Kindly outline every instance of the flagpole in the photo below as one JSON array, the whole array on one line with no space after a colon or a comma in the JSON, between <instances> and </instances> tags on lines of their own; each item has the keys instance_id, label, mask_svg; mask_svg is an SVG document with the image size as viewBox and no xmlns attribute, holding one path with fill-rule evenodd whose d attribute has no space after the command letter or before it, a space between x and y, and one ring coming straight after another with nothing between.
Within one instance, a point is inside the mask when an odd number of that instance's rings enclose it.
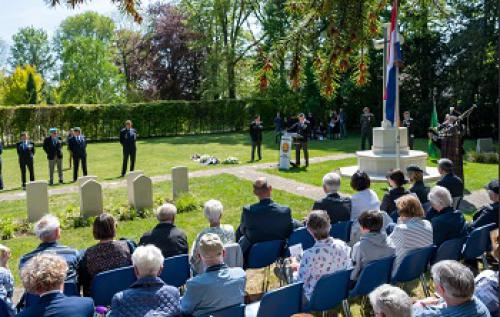
<instances>
[{"instance_id":1,"label":"flagpole","mask_svg":"<svg viewBox=\"0 0 500 317\"><path fill-rule=\"evenodd\" d=\"M395 105L395 118L394 122L396 130L396 169L400 169L400 132L399 128L400 124L399 105L399 62L395 64L396 68L396 77L395 79L396 83L395 88L396 92ZM396 20L395 29L396 34L400 33L399 32L399 27L397 22Z\"/></svg>"}]
</instances>

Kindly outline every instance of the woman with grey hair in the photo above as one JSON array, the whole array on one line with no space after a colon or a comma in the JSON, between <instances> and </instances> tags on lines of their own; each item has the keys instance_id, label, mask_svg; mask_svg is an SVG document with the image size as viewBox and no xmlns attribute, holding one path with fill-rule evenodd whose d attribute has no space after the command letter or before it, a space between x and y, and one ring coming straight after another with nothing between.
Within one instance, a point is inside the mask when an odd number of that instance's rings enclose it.
<instances>
[{"instance_id":1,"label":"woman with grey hair","mask_svg":"<svg viewBox=\"0 0 500 317\"><path fill-rule=\"evenodd\" d=\"M192 251L192 255L190 259L192 270L197 274L202 273L204 268L199 253L199 241L202 236L207 233L213 233L218 235L224 245L231 243L235 243L235 232L233 227L228 224L221 224L221 220L223 212L223 204L218 200L213 200L213 199L206 202L203 210L205 218L209 221L209 227L202 230L197 236L193 244Z\"/></svg>"},{"instance_id":2,"label":"woman with grey hair","mask_svg":"<svg viewBox=\"0 0 500 317\"><path fill-rule=\"evenodd\" d=\"M412 317L412 301L405 291L397 287L386 284L383 284L372 291L369 295L369 299L374 311L376 317Z\"/></svg>"}]
</instances>

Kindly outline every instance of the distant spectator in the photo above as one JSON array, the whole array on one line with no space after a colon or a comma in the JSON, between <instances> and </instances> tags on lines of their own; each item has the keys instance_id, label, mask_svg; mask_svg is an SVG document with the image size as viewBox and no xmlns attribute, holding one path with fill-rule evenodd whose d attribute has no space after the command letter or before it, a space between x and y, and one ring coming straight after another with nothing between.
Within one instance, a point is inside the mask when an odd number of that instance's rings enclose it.
<instances>
[{"instance_id":1,"label":"distant spectator","mask_svg":"<svg viewBox=\"0 0 500 317\"><path fill-rule=\"evenodd\" d=\"M361 236L360 241L353 246L351 256L354 266L351 276L351 280L356 280L363 269L369 262L394 255L395 251L394 247L390 245L386 233L381 231L383 224L383 217L381 212L376 210L363 212L358 219L361 230Z\"/></svg>"},{"instance_id":2,"label":"distant spectator","mask_svg":"<svg viewBox=\"0 0 500 317\"><path fill-rule=\"evenodd\" d=\"M434 186L431 190L428 196L432 208L436 213L431 216L428 215L427 219L429 219L433 228L434 245L438 246L441 245L444 241L465 236L467 233L467 227L464 216L460 211L456 210L452 207L453 201L449 191L445 188L440 186Z\"/></svg>"},{"instance_id":3,"label":"distant spectator","mask_svg":"<svg viewBox=\"0 0 500 317\"><path fill-rule=\"evenodd\" d=\"M463 181L457 176L455 174L453 170L454 166L452 161L446 158L438 160L438 171L442 177L436 184L436 185L444 187L448 190L453 198L458 197L463 197L464 186Z\"/></svg>"},{"instance_id":4,"label":"distant spectator","mask_svg":"<svg viewBox=\"0 0 500 317\"><path fill-rule=\"evenodd\" d=\"M8 262L11 256L11 252L9 248L1 244L0 245L0 300L3 300L5 302L8 309L9 316L14 316L15 313L13 301L14 289L14 279L12 274L9 268Z\"/></svg>"},{"instance_id":5,"label":"distant spectator","mask_svg":"<svg viewBox=\"0 0 500 317\"><path fill-rule=\"evenodd\" d=\"M277 112L276 116L273 121L274 122L275 130L275 143L278 144L279 144L281 138L282 132L285 129L283 120L281 117L280 112Z\"/></svg>"},{"instance_id":6,"label":"distant spectator","mask_svg":"<svg viewBox=\"0 0 500 317\"><path fill-rule=\"evenodd\" d=\"M495 179L488 183L488 185L484 187L488 192L489 198L492 203L481 208L473 215L473 220L470 226L471 229L475 229L480 227L491 223L495 223L497 228L499 227L499 184L498 179Z\"/></svg>"},{"instance_id":7,"label":"distant spectator","mask_svg":"<svg viewBox=\"0 0 500 317\"><path fill-rule=\"evenodd\" d=\"M135 273L138 280L131 285L129 289L120 292L114 295L111 304L111 312L108 317L129 317L144 316L167 317L177 317L180 313L180 297L179 290L172 286L166 285L159 276L163 268L164 259L159 249L152 245L138 247L133 253L132 258Z\"/></svg>"},{"instance_id":8,"label":"distant spectator","mask_svg":"<svg viewBox=\"0 0 500 317\"><path fill-rule=\"evenodd\" d=\"M391 245L395 247L396 258L393 267L393 272L396 272L402 260L407 253L412 250L432 245L433 243L433 235L432 226L429 221L423 219L424 213L420 203L417 198L411 195L407 195L398 199L396 203L399 214L398 222L394 229L388 238Z\"/></svg>"},{"instance_id":9,"label":"distant spectator","mask_svg":"<svg viewBox=\"0 0 500 317\"><path fill-rule=\"evenodd\" d=\"M401 170L392 170L387 176L387 180L391 189L385 194L383 198L380 206L380 210L386 211L390 215L394 222L396 222L398 217L395 201L399 198L405 195L410 194L410 192L404 188L404 184L406 184L405 176Z\"/></svg>"},{"instance_id":10,"label":"distant spectator","mask_svg":"<svg viewBox=\"0 0 500 317\"><path fill-rule=\"evenodd\" d=\"M152 231L145 233L140 240L139 245L153 244L161 250L164 257L167 258L174 256L188 253L188 244L187 237L184 231L175 226L175 218L177 213L177 209L173 204L165 203L156 210L156 217L159 222Z\"/></svg>"},{"instance_id":11,"label":"distant spectator","mask_svg":"<svg viewBox=\"0 0 500 317\"><path fill-rule=\"evenodd\" d=\"M419 166L415 165L409 165L406 170L408 174L409 180L412 185L412 187L408 190L412 193L416 194L421 203L424 204L428 202L428 195L430 188L425 185L423 179L424 172Z\"/></svg>"},{"instance_id":12,"label":"distant spectator","mask_svg":"<svg viewBox=\"0 0 500 317\"><path fill-rule=\"evenodd\" d=\"M346 138L347 136L347 131L346 127L347 121L346 115L343 108L340 108L339 117L340 130L341 138Z\"/></svg>"},{"instance_id":13,"label":"distant spectator","mask_svg":"<svg viewBox=\"0 0 500 317\"><path fill-rule=\"evenodd\" d=\"M376 317L412 317L412 301L406 292L399 288L388 284L383 284L372 291L369 295L369 299L374 311Z\"/></svg>"},{"instance_id":14,"label":"distant spectator","mask_svg":"<svg viewBox=\"0 0 500 317\"><path fill-rule=\"evenodd\" d=\"M207 268L205 273L196 276L187 281L185 293L181 300L181 310L183 314L192 315L196 317L202 315L228 307L244 303L246 276L245 272L240 268L230 268L225 265L223 260L224 250L223 244L218 235L211 233L207 233L200 238L199 249L201 258Z\"/></svg>"},{"instance_id":15,"label":"distant spectator","mask_svg":"<svg viewBox=\"0 0 500 317\"><path fill-rule=\"evenodd\" d=\"M197 236L193 244L192 251L192 255L190 259L191 266L197 275L203 272L199 270L202 266L201 257L199 253L199 243L202 236L207 233L213 233L218 235L224 245L235 242L235 234L234 229L231 225L227 224L221 224L221 220L223 212L223 206L221 202L217 200L210 200L205 203L204 208L204 216L209 222L210 227L203 229Z\"/></svg>"},{"instance_id":16,"label":"distant spectator","mask_svg":"<svg viewBox=\"0 0 500 317\"><path fill-rule=\"evenodd\" d=\"M96 217L93 224L93 233L94 239L99 240L97 244L85 250L83 256L79 270L80 282L83 287L83 292L86 297L90 294L90 288L95 277L99 273L122 267L131 265L131 255L133 251L133 247L127 241L119 240L114 240L116 233L116 221L112 215L104 213Z\"/></svg>"},{"instance_id":17,"label":"distant spectator","mask_svg":"<svg viewBox=\"0 0 500 317\"><path fill-rule=\"evenodd\" d=\"M92 317L94 314L94 307L92 298L80 297L68 297L63 294L64 284L68 267L66 261L58 255L53 253L41 253L31 258L22 269L21 276L24 287L28 293L40 295L40 300L36 303L31 305L20 312L17 317Z\"/></svg>"},{"instance_id":18,"label":"distant spectator","mask_svg":"<svg viewBox=\"0 0 500 317\"><path fill-rule=\"evenodd\" d=\"M414 317L430 317L434 316L447 317L467 316L482 317L489 317L490 315L488 310L484 304L474 296L474 277L472 272L462 264L456 261L448 260L444 260L433 265L431 269L432 278L434 282L436 292L440 298L428 298L418 301L414 305Z\"/></svg>"},{"instance_id":19,"label":"distant spectator","mask_svg":"<svg viewBox=\"0 0 500 317\"><path fill-rule=\"evenodd\" d=\"M66 275L66 282L78 283L77 272L80 258L78 251L69 247L59 244L58 241L61 237L61 231L59 219L54 216L49 214L42 217L34 226L34 233L42 243L34 250L24 255L20 258L19 269L20 271L29 260L33 257L43 252L52 252L57 254L66 260L68 271Z\"/></svg>"},{"instance_id":20,"label":"distant spectator","mask_svg":"<svg viewBox=\"0 0 500 317\"><path fill-rule=\"evenodd\" d=\"M346 221L350 220L351 208L351 199L348 197L341 197L338 193L341 184L341 180L340 176L336 173L327 173L323 178L323 190L327 196L324 198L315 202L311 210L323 210L327 212L329 216L330 220L332 224L336 223L340 221Z\"/></svg>"}]
</instances>

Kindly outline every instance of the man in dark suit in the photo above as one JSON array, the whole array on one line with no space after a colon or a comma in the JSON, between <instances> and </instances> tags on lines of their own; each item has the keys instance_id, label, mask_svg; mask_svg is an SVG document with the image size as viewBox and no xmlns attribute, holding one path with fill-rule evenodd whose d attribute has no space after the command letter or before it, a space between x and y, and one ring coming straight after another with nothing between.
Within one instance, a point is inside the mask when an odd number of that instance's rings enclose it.
<instances>
[{"instance_id":1,"label":"man in dark suit","mask_svg":"<svg viewBox=\"0 0 500 317\"><path fill-rule=\"evenodd\" d=\"M134 171L136 155L136 146L137 132L132 126L132 122L128 119L125 123L125 127L120 131L120 142L122 146L123 152L123 159L121 176L124 177L126 173L127 169L128 160L130 156L130 171Z\"/></svg>"},{"instance_id":2,"label":"man in dark suit","mask_svg":"<svg viewBox=\"0 0 500 317\"><path fill-rule=\"evenodd\" d=\"M146 245L151 244L159 248L165 258L188 253L188 243L186 234L180 229L176 227L174 223L177 210L175 206L169 203L165 203L157 209L156 215L159 223L153 230L144 234L140 240L139 245Z\"/></svg>"},{"instance_id":3,"label":"man in dark suit","mask_svg":"<svg viewBox=\"0 0 500 317\"><path fill-rule=\"evenodd\" d=\"M293 229L293 223L290 207L280 205L272 201L271 197L272 187L268 183L266 178L262 177L256 180L253 185L253 192L260 199L258 203L244 207L242 212L240 225L236 233L236 238L242 249L245 258L251 246L256 243L273 240L284 240L288 238Z\"/></svg>"},{"instance_id":4,"label":"man in dark suit","mask_svg":"<svg viewBox=\"0 0 500 317\"><path fill-rule=\"evenodd\" d=\"M63 258L55 254L49 253L41 253L28 262L20 274L25 288L28 292L36 294L40 296L40 300L21 311L17 316L20 317L61 317L65 316L78 317L93 317L94 313L94 306L92 298L82 297L68 297L63 294L67 265Z\"/></svg>"},{"instance_id":5,"label":"man in dark suit","mask_svg":"<svg viewBox=\"0 0 500 317\"><path fill-rule=\"evenodd\" d=\"M366 141L368 141L369 145L369 149L371 149L373 140L372 138L372 134L373 126L375 122L375 116L371 113L369 108L364 106L363 110L363 114L361 114L360 118L361 140L361 150L365 150Z\"/></svg>"},{"instance_id":6,"label":"man in dark suit","mask_svg":"<svg viewBox=\"0 0 500 317\"><path fill-rule=\"evenodd\" d=\"M415 131L414 123L414 119L410 117L410 112L406 110L403 114L403 118L404 118L402 122L403 126L407 128L407 130L408 144L411 150L413 150L414 138L414 129Z\"/></svg>"},{"instance_id":7,"label":"man in dark suit","mask_svg":"<svg viewBox=\"0 0 500 317\"><path fill-rule=\"evenodd\" d=\"M288 132L293 132L297 133L298 137L295 144L296 148L296 158L295 165L300 167L300 151L302 147L304 153L304 157L306 162L305 166L308 167L309 163L308 142L311 127L309 121L307 121L304 114L300 113L298 117L298 122L292 125Z\"/></svg>"},{"instance_id":8,"label":"man in dark suit","mask_svg":"<svg viewBox=\"0 0 500 317\"><path fill-rule=\"evenodd\" d=\"M22 188L25 189L26 187L26 168L28 168L30 176L30 181L34 181L35 179L33 163L33 159L35 152L35 147L33 142L29 140L29 136L27 132L21 132L21 141L16 144L17 152L20 166L22 183Z\"/></svg>"},{"instance_id":9,"label":"man in dark suit","mask_svg":"<svg viewBox=\"0 0 500 317\"><path fill-rule=\"evenodd\" d=\"M43 144L43 148L46 153L49 164L49 184L53 186L53 177L55 166L57 169L60 185L63 183L63 177L62 162L63 157L62 148L62 140L60 137L56 128L50 128L49 131L50 135L45 138Z\"/></svg>"},{"instance_id":10,"label":"man in dark suit","mask_svg":"<svg viewBox=\"0 0 500 317\"><path fill-rule=\"evenodd\" d=\"M336 173L327 173L323 178L323 190L327 196L324 198L315 202L313 206L312 210L322 210L327 212L329 216L331 224L333 224L342 221L349 221L351 212L351 199L348 197L342 197L337 193L340 187L340 183L341 181L340 176Z\"/></svg>"},{"instance_id":11,"label":"man in dark suit","mask_svg":"<svg viewBox=\"0 0 500 317\"><path fill-rule=\"evenodd\" d=\"M87 176L87 162L86 157L87 159L86 147L87 145L85 136L81 134L81 129L78 127L73 128L74 133L73 137L68 139L68 146L73 156L73 180L75 183L78 178L78 172L80 161L82 168L83 176Z\"/></svg>"},{"instance_id":12,"label":"man in dark suit","mask_svg":"<svg viewBox=\"0 0 500 317\"><path fill-rule=\"evenodd\" d=\"M470 224L470 230L475 229L488 224L494 223L498 229L499 225L499 184L498 179L494 179L484 188L488 191L489 197L492 203L481 208L473 215L473 220Z\"/></svg>"},{"instance_id":13,"label":"man in dark suit","mask_svg":"<svg viewBox=\"0 0 500 317\"><path fill-rule=\"evenodd\" d=\"M255 153L255 149L257 148L258 159L261 160L262 158L261 152L262 138L263 126L260 120L260 116L258 115L257 115L250 125L249 133L250 133L251 140L252 144L251 161L254 161Z\"/></svg>"},{"instance_id":14,"label":"man in dark suit","mask_svg":"<svg viewBox=\"0 0 500 317\"><path fill-rule=\"evenodd\" d=\"M440 180L436 184L443 187L447 188L453 198L458 197L463 197L464 185L462 181L459 177L455 175L453 170L454 166L452 161L446 158L438 160L438 171L442 176Z\"/></svg>"}]
</instances>

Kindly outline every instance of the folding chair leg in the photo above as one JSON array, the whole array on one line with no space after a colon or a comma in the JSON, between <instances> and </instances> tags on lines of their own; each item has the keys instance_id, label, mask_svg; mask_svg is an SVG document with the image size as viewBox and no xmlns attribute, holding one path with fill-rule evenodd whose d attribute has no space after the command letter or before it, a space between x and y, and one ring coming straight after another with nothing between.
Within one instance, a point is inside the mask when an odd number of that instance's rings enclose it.
<instances>
[{"instance_id":1,"label":"folding chair leg","mask_svg":"<svg viewBox=\"0 0 500 317\"><path fill-rule=\"evenodd\" d=\"M489 264L488 266L487 258L485 253L483 253L483 255L481 257L483 264L484 269L483 267L484 271L485 270L489 269Z\"/></svg>"},{"instance_id":2,"label":"folding chair leg","mask_svg":"<svg viewBox=\"0 0 500 317\"><path fill-rule=\"evenodd\" d=\"M350 308L349 303L347 299L346 299L342 301L342 303L344 314L345 317L351 317Z\"/></svg>"},{"instance_id":3,"label":"folding chair leg","mask_svg":"<svg viewBox=\"0 0 500 317\"><path fill-rule=\"evenodd\" d=\"M420 281L422 285L423 290L426 297L430 297L430 294L426 279L425 278L424 274L421 274L420 277Z\"/></svg>"}]
</instances>

